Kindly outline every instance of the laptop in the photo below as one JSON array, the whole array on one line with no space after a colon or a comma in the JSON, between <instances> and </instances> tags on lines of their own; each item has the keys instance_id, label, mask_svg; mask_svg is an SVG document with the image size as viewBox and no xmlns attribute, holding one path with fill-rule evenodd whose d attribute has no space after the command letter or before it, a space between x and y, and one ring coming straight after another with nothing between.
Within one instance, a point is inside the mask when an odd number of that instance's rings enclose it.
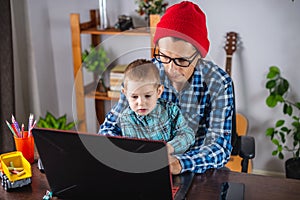
<instances>
[{"instance_id":1,"label":"laptop","mask_svg":"<svg viewBox=\"0 0 300 200\"><path fill-rule=\"evenodd\" d=\"M97 197L97 199L114 199L151 200L156 199L169 200L184 200L193 179L193 173L185 173L175 176L171 175L168 162L166 143L162 141L153 141L142 139L138 139L98 135L99 134L81 133L73 131L68 131L38 128L34 128L32 132L37 150L53 195L61 199L84 199Z\"/></svg>"}]
</instances>

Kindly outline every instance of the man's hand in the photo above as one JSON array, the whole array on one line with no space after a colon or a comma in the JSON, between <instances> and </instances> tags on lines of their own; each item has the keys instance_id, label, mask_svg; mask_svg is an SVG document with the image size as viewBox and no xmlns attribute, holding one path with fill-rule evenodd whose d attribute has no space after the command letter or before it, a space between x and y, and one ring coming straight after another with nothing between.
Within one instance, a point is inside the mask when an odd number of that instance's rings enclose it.
<instances>
[{"instance_id":1,"label":"man's hand","mask_svg":"<svg viewBox=\"0 0 300 200\"><path fill-rule=\"evenodd\" d=\"M168 154L171 155L174 153L174 149L173 146L168 143L167 142L167 146L166 144L167 148Z\"/></svg>"},{"instance_id":2,"label":"man's hand","mask_svg":"<svg viewBox=\"0 0 300 200\"><path fill-rule=\"evenodd\" d=\"M176 175L180 173L182 168L180 163L178 159L172 156L169 156L169 161L170 169L172 174Z\"/></svg>"}]
</instances>

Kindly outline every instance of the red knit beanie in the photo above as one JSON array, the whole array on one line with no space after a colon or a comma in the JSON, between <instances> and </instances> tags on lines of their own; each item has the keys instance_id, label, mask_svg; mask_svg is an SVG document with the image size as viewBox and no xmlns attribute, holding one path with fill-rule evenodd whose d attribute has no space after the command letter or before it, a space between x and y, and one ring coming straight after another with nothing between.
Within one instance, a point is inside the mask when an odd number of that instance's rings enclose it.
<instances>
[{"instance_id":1,"label":"red knit beanie","mask_svg":"<svg viewBox=\"0 0 300 200\"><path fill-rule=\"evenodd\" d=\"M204 59L205 55L206 56L209 49L209 43L207 30L206 23L206 17L202 10L196 4L186 1L182 2L174 5L168 8L157 25L156 30L153 41L155 45L158 40L164 37L175 37L186 41L194 45L198 49Z\"/></svg>"}]
</instances>

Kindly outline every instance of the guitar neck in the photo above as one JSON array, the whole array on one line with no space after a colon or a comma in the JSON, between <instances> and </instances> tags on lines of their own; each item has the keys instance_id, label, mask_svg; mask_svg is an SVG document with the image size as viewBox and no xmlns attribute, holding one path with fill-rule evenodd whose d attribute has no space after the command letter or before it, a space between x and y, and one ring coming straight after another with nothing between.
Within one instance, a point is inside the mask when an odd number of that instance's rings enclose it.
<instances>
[{"instance_id":1,"label":"guitar neck","mask_svg":"<svg viewBox=\"0 0 300 200\"><path fill-rule=\"evenodd\" d=\"M231 71L232 59L232 55L226 55L226 66L225 70L229 75L230 77L231 75Z\"/></svg>"}]
</instances>

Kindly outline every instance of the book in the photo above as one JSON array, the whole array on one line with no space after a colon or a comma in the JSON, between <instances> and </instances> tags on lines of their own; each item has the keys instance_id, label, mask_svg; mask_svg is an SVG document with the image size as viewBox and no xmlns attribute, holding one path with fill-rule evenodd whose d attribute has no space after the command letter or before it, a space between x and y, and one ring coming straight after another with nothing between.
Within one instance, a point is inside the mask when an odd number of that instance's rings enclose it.
<instances>
[{"instance_id":1,"label":"book","mask_svg":"<svg viewBox=\"0 0 300 200\"><path fill-rule=\"evenodd\" d=\"M110 91L117 91L118 93L120 92L122 88L122 84L124 77L124 72L127 66L128 65L116 65L110 72Z\"/></svg>"},{"instance_id":2,"label":"book","mask_svg":"<svg viewBox=\"0 0 300 200\"><path fill-rule=\"evenodd\" d=\"M116 91L108 90L107 95L108 97L115 98L120 98L120 91Z\"/></svg>"}]
</instances>

